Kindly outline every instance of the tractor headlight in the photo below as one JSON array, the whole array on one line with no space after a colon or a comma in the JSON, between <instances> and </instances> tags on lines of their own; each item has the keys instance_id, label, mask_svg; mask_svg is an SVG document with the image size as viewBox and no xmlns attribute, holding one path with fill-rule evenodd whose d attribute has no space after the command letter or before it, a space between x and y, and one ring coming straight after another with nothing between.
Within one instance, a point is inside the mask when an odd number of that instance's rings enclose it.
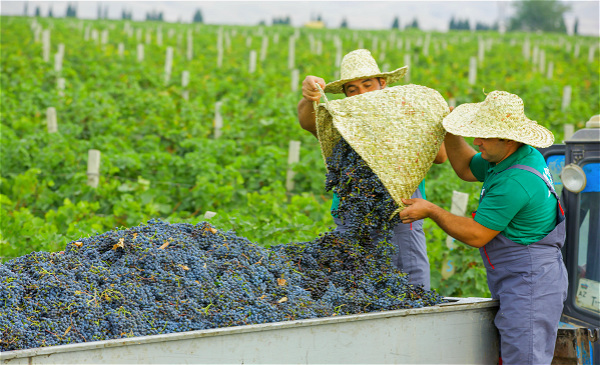
<instances>
[{"instance_id":1,"label":"tractor headlight","mask_svg":"<svg viewBox=\"0 0 600 365\"><path fill-rule=\"evenodd\" d=\"M581 167L576 164L572 163L564 167L560 175L564 187L569 191L574 193L578 193L582 191L585 187L587 182L585 173Z\"/></svg>"}]
</instances>

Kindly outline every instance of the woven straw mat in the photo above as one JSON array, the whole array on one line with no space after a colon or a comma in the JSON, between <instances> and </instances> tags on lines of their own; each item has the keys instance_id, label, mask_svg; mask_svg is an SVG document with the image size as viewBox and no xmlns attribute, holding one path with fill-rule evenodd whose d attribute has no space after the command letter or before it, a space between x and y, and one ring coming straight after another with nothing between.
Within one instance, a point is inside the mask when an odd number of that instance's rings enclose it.
<instances>
[{"instance_id":1,"label":"woven straw mat","mask_svg":"<svg viewBox=\"0 0 600 365\"><path fill-rule=\"evenodd\" d=\"M394 200L400 207L393 216L405 207L401 200L410 198L432 165L445 136L445 130L442 125L443 118L450 112L447 102L437 91L423 86L411 84L387 88L337 100L327 101L317 106L316 114L317 132L324 161L331 155L333 149L341 135L378 176Z\"/></svg>"}]
</instances>

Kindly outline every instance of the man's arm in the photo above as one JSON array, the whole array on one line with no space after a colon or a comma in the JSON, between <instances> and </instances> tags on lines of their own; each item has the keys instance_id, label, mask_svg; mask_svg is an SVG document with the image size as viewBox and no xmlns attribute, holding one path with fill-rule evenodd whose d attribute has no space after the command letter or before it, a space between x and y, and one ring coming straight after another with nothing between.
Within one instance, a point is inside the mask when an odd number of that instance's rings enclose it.
<instances>
[{"instance_id":1,"label":"man's arm","mask_svg":"<svg viewBox=\"0 0 600 365\"><path fill-rule=\"evenodd\" d=\"M428 217L435 221L447 234L464 243L473 247L482 247L495 237L500 231L492 230L476 222L474 219L455 215L434 204L423 199L414 198L416 199L403 199L402 201L407 207L399 213L403 223L411 223L417 220L423 219Z\"/></svg>"},{"instance_id":2,"label":"man's arm","mask_svg":"<svg viewBox=\"0 0 600 365\"><path fill-rule=\"evenodd\" d=\"M325 87L325 83L323 79L318 77L308 75L304 80L302 84L302 94L303 98L298 102L298 119L302 128L312 133L317 138L316 123L316 119L314 105L314 101L319 102L321 95L315 85L317 82L323 90Z\"/></svg>"},{"instance_id":3,"label":"man's arm","mask_svg":"<svg viewBox=\"0 0 600 365\"><path fill-rule=\"evenodd\" d=\"M448 159L455 172L462 180L474 182L478 181L470 170L470 163L473 157L477 152L465 141L463 137L451 134L447 131L444 142Z\"/></svg>"},{"instance_id":4,"label":"man's arm","mask_svg":"<svg viewBox=\"0 0 600 365\"><path fill-rule=\"evenodd\" d=\"M433 163L438 164L440 164L446 161L447 159L447 153L445 148L445 144L443 141L442 143L439 150L437 155L433 162Z\"/></svg>"}]
</instances>

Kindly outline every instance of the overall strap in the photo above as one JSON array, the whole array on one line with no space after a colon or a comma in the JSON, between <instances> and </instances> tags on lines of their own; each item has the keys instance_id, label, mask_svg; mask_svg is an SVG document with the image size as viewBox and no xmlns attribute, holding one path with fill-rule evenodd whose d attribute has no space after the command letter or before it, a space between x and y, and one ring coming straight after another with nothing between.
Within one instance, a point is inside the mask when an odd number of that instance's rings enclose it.
<instances>
[{"instance_id":1,"label":"overall strap","mask_svg":"<svg viewBox=\"0 0 600 365\"><path fill-rule=\"evenodd\" d=\"M563 216L564 216L564 212L561 204L558 195L555 190L552 183L537 170L530 166L525 165L521 164L516 164L507 168L505 171L507 170L516 168L522 170L528 171L532 173L541 178L558 201L558 205Z\"/></svg>"}]
</instances>

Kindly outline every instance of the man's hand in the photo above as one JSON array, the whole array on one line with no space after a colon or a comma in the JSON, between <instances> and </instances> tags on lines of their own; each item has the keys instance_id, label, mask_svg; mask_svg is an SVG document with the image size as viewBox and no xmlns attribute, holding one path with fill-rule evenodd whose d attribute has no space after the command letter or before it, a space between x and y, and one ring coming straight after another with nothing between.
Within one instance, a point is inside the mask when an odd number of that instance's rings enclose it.
<instances>
[{"instance_id":1,"label":"man's hand","mask_svg":"<svg viewBox=\"0 0 600 365\"><path fill-rule=\"evenodd\" d=\"M325 87L325 82L322 78L314 76L309 75L303 80L302 85L302 96L307 100L312 102L319 101L321 97L321 94L315 84L319 84L323 90Z\"/></svg>"},{"instance_id":2,"label":"man's hand","mask_svg":"<svg viewBox=\"0 0 600 365\"><path fill-rule=\"evenodd\" d=\"M400 212L400 217L403 223L409 223L426 218L430 217L430 210L434 205L426 200L418 198L412 199L402 199L402 201L407 207Z\"/></svg>"},{"instance_id":3,"label":"man's hand","mask_svg":"<svg viewBox=\"0 0 600 365\"><path fill-rule=\"evenodd\" d=\"M298 119L302 128L312 133L316 138L317 136L314 102L318 102L321 98L321 94L317 88L316 84L320 85L323 90L325 87L325 83L323 79L318 77L309 75L302 81L302 94L303 98L299 101L297 109L298 111Z\"/></svg>"}]
</instances>

